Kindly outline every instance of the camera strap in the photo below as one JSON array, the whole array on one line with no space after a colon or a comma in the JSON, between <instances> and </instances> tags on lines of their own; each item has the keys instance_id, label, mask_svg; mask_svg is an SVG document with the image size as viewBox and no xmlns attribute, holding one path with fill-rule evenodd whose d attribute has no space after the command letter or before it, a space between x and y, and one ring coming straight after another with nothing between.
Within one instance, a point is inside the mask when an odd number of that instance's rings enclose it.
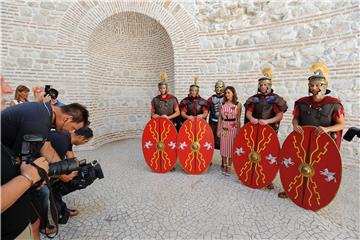
<instances>
[{"instance_id":1,"label":"camera strap","mask_svg":"<svg viewBox=\"0 0 360 240\"><path fill-rule=\"evenodd\" d=\"M6 146L2 143L1 142L1 147L2 151L6 151L5 152L9 158L11 162L12 165L14 166L18 165L17 159L15 154Z\"/></svg>"},{"instance_id":2,"label":"camera strap","mask_svg":"<svg viewBox=\"0 0 360 240\"><path fill-rule=\"evenodd\" d=\"M46 234L47 237L52 239L53 238L57 236L59 230L58 227L58 211L56 207L56 206L52 189L50 181L48 176L45 170L36 165L34 162L29 163L36 168L41 178L41 180L45 180L47 186L48 186L50 194L49 198L50 204L50 208L51 216L53 220L56 227L56 231L53 236Z\"/></svg>"},{"instance_id":3,"label":"camera strap","mask_svg":"<svg viewBox=\"0 0 360 240\"><path fill-rule=\"evenodd\" d=\"M52 116L50 111L47 105L45 104L47 103L43 103L45 107L46 108L49 115L50 118Z\"/></svg>"}]
</instances>

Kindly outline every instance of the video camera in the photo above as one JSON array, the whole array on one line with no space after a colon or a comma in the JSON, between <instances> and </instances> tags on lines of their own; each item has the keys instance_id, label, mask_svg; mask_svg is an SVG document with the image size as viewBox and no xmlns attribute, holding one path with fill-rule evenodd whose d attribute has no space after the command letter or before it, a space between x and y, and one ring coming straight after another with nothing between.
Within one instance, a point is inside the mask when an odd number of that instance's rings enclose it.
<instances>
[{"instance_id":1,"label":"video camera","mask_svg":"<svg viewBox=\"0 0 360 240\"><path fill-rule=\"evenodd\" d=\"M53 99L57 99L58 95L58 91L56 89L52 88L51 89L51 85L45 85L45 92L44 97L49 96Z\"/></svg>"},{"instance_id":2,"label":"video camera","mask_svg":"<svg viewBox=\"0 0 360 240\"><path fill-rule=\"evenodd\" d=\"M28 134L30 135L24 135L21 150L21 161L23 161L27 163L30 163L34 161L38 158L40 157L40 150L44 142L44 140L42 136L36 135ZM76 160L72 159L67 159L69 160L64 160L59 162L51 163L50 162L49 167L48 176L53 176L57 175L68 174L72 172L73 171L77 170L78 166L78 164Z\"/></svg>"},{"instance_id":3,"label":"video camera","mask_svg":"<svg viewBox=\"0 0 360 240\"><path fill-rule=\"evenodd\" d=\"M350 127L347 131L343 137L343 139L347 140L348 141L352 141L355 135L359 138L360 138L360 128L352 127Z\"/></svg>"},{"instance_id":4,"label":"video camera","mask_svg":"<svg viewBox=\"0 0 360 240\"><path fill-rule=\"evenodd\" d=\"M79 167L77 168L78 174L75 178L68 182L66 182L58 181L53 184L53 189L60 192L63 196L68 194L76 190L84 189L85 188L93 183L97 178L101 179L104 178L103 172L100 165L97 160L94 160L88 163L87 163L85 159L80 161Z\"/></svg>"},{"instance_id":5,"label":"video camera","mask_svg":"<svg viewBox=\"0 0 360 240\"><path fill-rule=\"evenodd\" d=\"M49 164L48 176L53 176L65 174L69 174L73 171L78 171L78 175L74 179L69 182L65 183L61 181L54 182L53 189L58 189L62 195L65 195L76 190L83 189L92 184L96 178L102 179L104 176L100 165L97 160L94 160L89 163L86 162L86 160L81 160L78 165L78 161L73 159L66 159L59 162ZM40 156L40 150L44 142L43 138L38 135L24 135L22 144L21 153L21 160L27 163L32 162Z\"/></svg>"}]
</instances>

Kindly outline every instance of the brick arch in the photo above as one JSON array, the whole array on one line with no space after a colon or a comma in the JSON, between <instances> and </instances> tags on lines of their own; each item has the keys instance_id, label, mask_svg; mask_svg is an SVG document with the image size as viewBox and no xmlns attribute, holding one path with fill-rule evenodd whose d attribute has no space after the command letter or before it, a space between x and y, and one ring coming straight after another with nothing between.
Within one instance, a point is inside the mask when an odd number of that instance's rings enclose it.
<instances>
[{"instance_id":1,"label":"brick arch","mask_svg":"<svg viewBox=\"0 0 360 240\"><path fill-rule=\"evenodd\" d=\"M78 1L72 4L66 12L59 26L57 37L59 46L64 46L69 50L63 54L73 55L73 51L79 52L79 55L83 54L83 59L87 59L86 58L87 49L91 34L102 21L115 14L123 12L132 12L139 13L154 19L166 30L171 40L174 51L174 61L175 65L174 72L175 91L178 91L176 85L182 86L192 82L193 75L201 75L200 66L202 62L201 57L202 53L198 51L200 48L200 38L199 31L194 23L193 17L179 4L174 1L165 0L161 1L136 1L130 0L111 2L103 2L89 1ZM89 64L84 60L84 66Z\"/></svg>"},{"instance_id":2,"label":"brick arch","mask_svg":"<svg viewBox=\"0 0 360 240\"><path fill-rule=\"evenodd\" d=\"M190 15L179 5L171 2L161 4L148 1L140 2L121 1L97 3L90 1L74 2L64 16L59 28L58 35L58 45L64 45L65 49L64 55L68 60L70 56L74 56L74 64L68 61L59 62L60 67L72 68L77 72L83 72L75 78L81 78L86 85L85 89L79 90L90 96L83 103L88 106L94 120L92 125L95 131L96 138L92 142L87 148L92 148L100 146L104 143L136 136L141 136L143 126L131 130L126 133L113 133L109 130L104 131L99 129L107 128L101 122L95 119L100 116L99 108L100 108L98 99L95 99L93 94L97 93L98 84L90 74L91 64L89 56L90 52L89 45L92 35L101 23L112 16L123 13L130 13L141 14L155 20L158 24L164 28L170 38L173 50L174 64L173 76L174 86L179 81L189 79L189 75L193 75L198 74L200 70L195 51L199 48L199 38L197 29L193 23ZM186 68L191 64L193 73ZM188 59L184 66L183 59ZM77 62L81 58L81 65ZM144 126L147 121L145 118Z\"/></svg>"},{"instance_id":3,"label":"brick arch","mask_svg":"<svg viewBox=\"0 0 360 240\"><path fill-rule=\"evenodd\" d=\"M67 11L60 25L58 36L58 40L66 42L79 47L86 46L91 34L102 21L115 14L123 12L133 12L143 14L158 21L168 33L173 45L175 51L188 47L199 47L199 35L192 18L178 3L163 4L163 5L149 1L140 2L126 1L118 1L116 2L106 2L97 4L84 2L81 3L77 2L73 4Z\"/></svg>"}]
</instances>

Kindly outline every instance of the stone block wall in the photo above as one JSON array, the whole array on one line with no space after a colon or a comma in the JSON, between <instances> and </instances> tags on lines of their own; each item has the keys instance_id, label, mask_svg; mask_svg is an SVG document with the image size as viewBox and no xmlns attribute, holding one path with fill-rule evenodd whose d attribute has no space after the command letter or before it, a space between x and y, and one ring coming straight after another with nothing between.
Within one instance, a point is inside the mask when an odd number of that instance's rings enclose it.
<instances>
[{"instance_id":1,"label":"stone block wall","mask_svg":"<svg viewBox=\"0 0 360 240\"><path fill-rule=\"evenodd\" d=\"M214 84L218 79L236 87L241 103L256 92L257 82L262 67L269 66L273 68L273 84L275 91L287 100L289 108L281 125L279 136L282 142L291 130L291 115L294 101L300 97L307 95L307 80L311 64L319 61L327 64L330 70L330 88L342 99L346 112L346 125L360 127L359 114L359 47L360 11L358 1L322 1L314 2L298 0L290 1L265 1L261 0L243 1L206 1L202 0L184 1L138 1L134 0L122 1L1 1L1 55L2 72L13 87L21 83L30 87L49 84L60 90L60 100L66 103L77 101L88 106L92 116L91 122L97 137L87 146L95 148L105 143L129 137L139 137L150 115L149 102L157 92L158 73L165 69L170 77L171 90L180 100L186 96L195 75L200 75L200 94L206 98L213 93ZM359 165L359 141L343 142L341 151L345 164Z\"/></svg>"}]
</instances>

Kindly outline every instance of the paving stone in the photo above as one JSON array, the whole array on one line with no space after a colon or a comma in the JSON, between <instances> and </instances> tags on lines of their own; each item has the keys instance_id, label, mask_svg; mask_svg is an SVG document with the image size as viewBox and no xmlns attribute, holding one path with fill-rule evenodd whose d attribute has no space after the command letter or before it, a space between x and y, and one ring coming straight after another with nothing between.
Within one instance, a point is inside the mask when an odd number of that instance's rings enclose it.
<instances>
[{"instance_id":1,"label":"paving stone","mask_svg":"<svg viewBox=\"0 0 360 240\"><path fill-rule=\"evenodd\" d=\"M105 145L94 151L81 151L76 154L81 158L96 159L100 160L105 178L94 182L91 186L83 190L71 193L64 198L69 208L75 208L81 211L79 215L70 219L66 225L60 225L59 235L54 239L240 239L355 239L359 239L359 169L344 166L342 184L336 197L330 205L317 212L307 211L298 207L289 200L279 199L276 194L283 189L278 175L274 182L275 191L263 190L254 190L246 187L237 180L236 176L226 177L220 174L220 166L215 164L204 174L196 176L187 175L178 164L175 172L164 174L154 174L146 165L141 152L141 139L131 139Z\"/></svg>"}]
</instances>

